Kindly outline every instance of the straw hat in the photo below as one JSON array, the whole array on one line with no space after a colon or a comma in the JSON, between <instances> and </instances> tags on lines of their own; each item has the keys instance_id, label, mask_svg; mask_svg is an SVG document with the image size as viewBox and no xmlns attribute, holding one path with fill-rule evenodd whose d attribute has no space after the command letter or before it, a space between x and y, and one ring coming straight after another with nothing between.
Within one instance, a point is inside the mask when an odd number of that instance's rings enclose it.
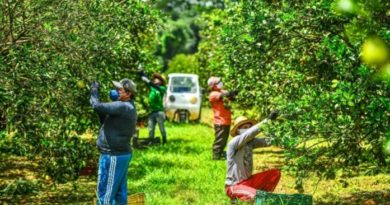
<instances>
[{"instance_id":1,"label":"straw hat","mask_svg":"<svg viewBox=\"0 0 390 205\"><path fill-rule=\"evenodd\" d=\"M232 137L234 137L238 135L238 128L242 125L249 123L250 123L252 127L255 123L256 125L256 121L254 120L249 119L243 116L239 116L241 117L236 118L233 123L233 127L230 133Z\"/></svg>"},{"instance_id":2,"label":"straw hat","mask_svg":"<svg viewBox=\"0 0 390 205\"><path fill-rule=\"evenodd\" d=\"M166 83L166 82L163 76L158 73L154 73L152 76L152 79L156 78L160 80L162 85L164 85L165 87Z\"/></svg>"}]
</instances>

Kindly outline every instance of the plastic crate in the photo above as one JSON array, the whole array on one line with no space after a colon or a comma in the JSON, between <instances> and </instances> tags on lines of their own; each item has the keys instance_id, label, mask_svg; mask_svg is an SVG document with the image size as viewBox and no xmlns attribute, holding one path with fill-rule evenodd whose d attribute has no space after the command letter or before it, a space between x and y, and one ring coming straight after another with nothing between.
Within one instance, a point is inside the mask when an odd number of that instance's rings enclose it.
<instances>
[{"instance_id":1,"label":"plastic crate","mask_svg":"<svg viewBox=\"0 0 390 205\"><path fill-rule=\"evenodd\" d=\"M258 190L256 194L256 205L312 205L313 203L312 197L311 195L297 194L279 194L266 192L259 190Z\"/></svg>"}]
</instances>

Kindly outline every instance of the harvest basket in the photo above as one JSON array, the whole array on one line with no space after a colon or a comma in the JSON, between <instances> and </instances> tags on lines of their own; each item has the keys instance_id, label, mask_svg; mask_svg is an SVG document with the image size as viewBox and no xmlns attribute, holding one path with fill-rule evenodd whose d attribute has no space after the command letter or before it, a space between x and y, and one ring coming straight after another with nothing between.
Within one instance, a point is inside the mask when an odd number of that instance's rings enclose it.
<instances>
[{"instance_id":1,"label":"harvest basket","mask_svg":"<svg viewBox=\"0 0 390 205\"><path fill-rule=\"evenodd\" d=\"M266 192L259 190L257 190L256 197L256 205L312 205L313 203L312 197L311 195L297 194L279 194Z\"/></svg>"},{"instance_id":2,"label":"harvest basket","mask_svg":"<svg viewBox=\"0 0 390 205\"><path fill-rule=\"evenodd\" d=\"M137 194L130 195L128 198L128 205L144 205L145 203L145 194L143 193L135 193Z\"/></svg>"},{"instance_id":3,"label":"harvest basket","mask_svg":"<svg viewBox=\"0 0 390 205\"><path fill-rule=\"evenodd\" d=\"M143 193L135 193L137 194L133 194L129 196L128 197L128 205L144 205L145 203L145 194ZM94 199L93 204L93 205L97 205L98 204L96 199Z\"/></svg>"}]
</instances>

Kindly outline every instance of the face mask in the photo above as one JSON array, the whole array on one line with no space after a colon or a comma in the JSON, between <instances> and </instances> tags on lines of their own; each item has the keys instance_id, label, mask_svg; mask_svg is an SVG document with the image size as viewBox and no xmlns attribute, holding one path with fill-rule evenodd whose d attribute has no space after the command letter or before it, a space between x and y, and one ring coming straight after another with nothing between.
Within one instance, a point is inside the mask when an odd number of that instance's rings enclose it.
<instances>
[{"instance_id":1,"label":"face mask","mask_svg":"<svg viewBox=\"0 0 390 205\"><path fill-rule=\"evenodd\" d=\"M238 129L238 134L241 134L247 131L249 129Z\"/></svg>"},{"instance_id":2,"label":"face mask","mask_svg":"<svg viewBox=\"0 0 390 205\"><path fill-rule=\"evenodd\" d=\"M224 83L220 82L215 86L219 89L222 89L223 88L223 84Z\"/></svg>"},{"instance_id":3,"label":"face mask","mask_svg":"<svg viewBox=\"0 0 390 205\"><path fill-rule=\"evenodd\" d=\"M119 100L119 96L120 96L119 92L116 90L111 90L109 93L110 99L113 101L115 101Z\"/></svg>"}]
</instances>

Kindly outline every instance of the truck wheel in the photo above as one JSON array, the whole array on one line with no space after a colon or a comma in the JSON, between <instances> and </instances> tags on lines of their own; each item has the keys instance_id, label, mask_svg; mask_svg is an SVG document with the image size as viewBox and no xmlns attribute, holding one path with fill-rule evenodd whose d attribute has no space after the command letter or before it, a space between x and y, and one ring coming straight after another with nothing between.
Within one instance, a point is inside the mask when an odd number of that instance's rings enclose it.
<instances>
[{"instance_id":1,"label":"truck wheel","mask_svg":"<svg viewBox=\"0 0 390 205\"><path fill-rule=\"evenodd\" d=\"M185 122L184 123L187 121L188 117L188 115L186 111L181 111L179 114L179 122L181 123Z\"/></svg>"}]
</instances>

